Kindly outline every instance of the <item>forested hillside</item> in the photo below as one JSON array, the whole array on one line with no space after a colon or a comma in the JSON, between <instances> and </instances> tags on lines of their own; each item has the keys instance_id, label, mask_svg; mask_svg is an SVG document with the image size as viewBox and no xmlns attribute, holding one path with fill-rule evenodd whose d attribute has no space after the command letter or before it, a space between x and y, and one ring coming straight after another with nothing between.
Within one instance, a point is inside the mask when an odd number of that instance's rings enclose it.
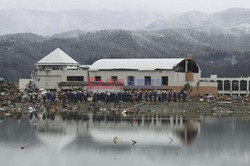
<instances>
[{"instance_id":1,"label":"forested hillside","mask_svg":"<svg viewBox=\"0 0 250 166\"><path fill-rule=\"evenodd\" d=\"M104 30L90 33L77 31L77 36L74 31L56 35L49 37L45 37L29 33L5 35L0 37L0 77L4 77L10 81L16 81L20 78L29 78L35 63L56 48L60 48L80 63L83 64L91 64L95 61L101 58L161 58L184 57L190 52L199 63L203 72L203 76L208 76L211 74L217 74L220 76L248 76L250 72L250 52L250 35L246 34L209 32L207 33L196 30L182 29L165 29L167 30L149 31L135 31L113 30Z\"/></svg>"}]
</instances>

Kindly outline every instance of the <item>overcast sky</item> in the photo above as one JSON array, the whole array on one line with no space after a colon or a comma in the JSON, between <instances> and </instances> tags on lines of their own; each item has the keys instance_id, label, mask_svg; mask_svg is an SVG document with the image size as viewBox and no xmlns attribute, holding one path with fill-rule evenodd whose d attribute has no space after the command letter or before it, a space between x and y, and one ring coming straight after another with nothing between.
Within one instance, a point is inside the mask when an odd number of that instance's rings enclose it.
<instances>
[{"instance_id":1,"label":"overcast sky","mask_svg":"<svg viewBox=\"0 0 250 166\"><path fill-rule=\"evenodd\" d=\"M34 9L54 11L63 10L81 9L96 10L104 9L115 10L133 10L154 11L170 13L183 12L195 10L206 12L214 12L223 10L229 8L235 7L239 7L250 8L250 0L0 0L0 9Z\"/></svg>"}]
</instances>

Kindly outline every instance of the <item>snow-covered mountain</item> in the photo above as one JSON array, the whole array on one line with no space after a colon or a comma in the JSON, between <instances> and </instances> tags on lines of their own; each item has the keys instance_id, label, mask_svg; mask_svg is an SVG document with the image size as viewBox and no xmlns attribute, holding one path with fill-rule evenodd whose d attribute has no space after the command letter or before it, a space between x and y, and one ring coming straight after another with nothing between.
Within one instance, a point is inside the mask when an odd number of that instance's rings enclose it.
<instances>
[{"instance_id":1,"label":"snow-covered mountain","mask_svg":"<svg viewBox=\"0 0 250 166\"><path fill-rule=\"evenodd\" d=\"M226 33L234 32L249 33L250 31L250 9L240 8L233 8L220 12L210 14L194 11L185 13L178 16L170 19L158 20L152 23L147 26L147 29L152 30L167 29L169 28L174 29L176 28L193 29L205 31L218 31Z\"/></svg>"},{"instance_id":2,"label":"snow-covered mountain","mask_svg":"<svg viewBox=\"0 0 250 166\"><path fill-rule=\"evenodd\" d=\"M80 10L64 11L52 12L33 10L13 10L0 10L0 20L1 24L0 29L0 35L6 34L19 33L34 33L42 35L52 35L52 34L75 30L77 29L85 31L93 31L107 29L114 29L137 30L142 29L152 22L163 17L163 15L155 13L135 11L112 11L106 10L94 11Z\"/></svg>"},{"instance_id":3,"label":"snow-covered mountain","mask_svg":"<svg viewBox=\"0 0 250 166\"><path fill-rule=\"evenodd\" d=\"M221 76L249 76L250 66L249 67L250 55L250 34L236 34L232 33L228 34L215 32L205 33L205 32L189 29L165 29L167 30L141 31L109 30L103 30L95 32L71 31L47 37L29 33L4 35L0 37L0 76L8 80L16 81L20 78L29 78L35 63L53 50L59 47L77 61L82 64L91 64L97 60L103 58L175 58L184 57L191 52L199 63L205 76L212 74L218 74Z\"/></svg>"},{"instance_id":4,"label":"snow-covered mountain","mask_svg":"<svg viewBox=\"0 0 250 166\"><path fill-rule=\"evenodd\" d=\"M34 33L46 36L74 30L78 29L80 33L92 31L112 29L137 30L148 30L171 29L192 29L201 30L206 32L217 31L225 33L235 32L239 33L250 33L250 9L238 8L233 8L224 11L210 14L196 11L193 11L181 14L163 14L141 11L115 11L103 10L93 11L83 10L61 11L53 12L34 10L17 10L13 9L7 10L0 10L0 20L1 24L0 29L0 35L18 33ZM78 32L74 34L72 33L69 35L77 36Z\"/></svg>"}]
</instances>

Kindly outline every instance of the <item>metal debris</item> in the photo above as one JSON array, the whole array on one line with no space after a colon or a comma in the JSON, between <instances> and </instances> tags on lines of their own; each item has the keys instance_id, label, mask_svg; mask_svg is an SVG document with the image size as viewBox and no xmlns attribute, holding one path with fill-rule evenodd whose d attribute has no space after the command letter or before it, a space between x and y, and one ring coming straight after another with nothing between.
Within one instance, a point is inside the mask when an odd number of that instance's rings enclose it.
<instances>
[{"instance_id":1,"label":"metal debris","mask_svg":"<svg viewBox=\"0 0 250 166\"><path fill-rule=\"evenodd\" d=\"M169 138L172 140L168 143L170 144L174 141L173 140L170 136Z\"/></svg>"},{"instance_id":2,"label":"metal debris","mask_svg":"<svg viewBox=\"0 0 250 166\"><path fill-rule=\"evenodd\" d=\"M117 137L116 136L113 140L113 141L115 144L119 144L123 142L121 138Z\"/></svg>"},{"instance_id":3,"label":"metal debris","mask_svg":"<svg viewBox=\"0 0 250 166\"><path fill-rule=\"evenodd\" d=\"M132 139L133 144L131 145L135 145L137 142L133 140Z\"/></svg>"},{"instance_id":4,"label":"metal debris","mask_svg":"<svg viewBox=\"0 0 250 166\"><path fill-rule=\"evenodd\" d=\"M30 144L27 143L23 145L22 144L21 149L27 148L26 147Z\"/></svg>"}]
</instances>

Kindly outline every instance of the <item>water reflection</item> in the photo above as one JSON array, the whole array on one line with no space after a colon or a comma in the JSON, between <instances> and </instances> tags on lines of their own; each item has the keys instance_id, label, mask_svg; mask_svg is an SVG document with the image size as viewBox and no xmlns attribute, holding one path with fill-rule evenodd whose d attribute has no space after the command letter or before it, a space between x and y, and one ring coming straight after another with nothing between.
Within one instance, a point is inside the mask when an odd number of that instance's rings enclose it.
<instances>
[{"instance_id":1,"label":"water reflection","mask_svg":"<svg viewBox=\"0 0 250 166\"><path fill-rule=\"evenodd\" d=\"M22 165L68 165L72 163L79 166L83 163L91 165L107 164L116 166L119 159L119 165L166 165L167 162L170 165L198 165L230 165L248 165L250 152L250 133L248 132L250 125L249 121L233 119L188 119L179 115L157 116L146 115L140 116L125 117L93 114L89 114L85 120L78 121L68 120L64 120L58 117L54 121L48 120L40 120L35 123L30 124L29 118L23 119L20 123L13 120L2 120L0 124L0 160L6 163L5 165L14 165L18 164ZM113 142L113 138L117 136L122 137L123 143L116 145ZM20 146L28 141L29 145L24 151L20 151ZM43 159L47 160L37 164L32 158ZM132 146L132 139L138 142L136 145ZM170 140L170 136L174 141L169 144ZM175 155L178 151L178 156Z\"/></svg>"},{"instance_id":2,"label":"water reflection","mask_svg":"<svg viewBox=\"0 0 250 166\"><path fill-rule=\"evenodd\" d=\"M125 151L130 148L125 148L132 144L132 140L136 140L141 146L150 146L151 148L164 147L168 147L170 146L175 147L182 146L182 144L191 144L192 141L199 132L200 124L201 122L189 119L185 119L181 116L170 116L166 117L158 116L144 116L124 118L122 117L95 115L89 114L89 118L84 121L64 121L57 117L55 121L45 120L39 121L36 127L36 137L48 146L60 150L65 147L69 148L77 145L77 148L83 147L106 150L114 149L115 150ZM123 141L121 145L122 148L113 145L113 137L119 136ZM175 140L169 145L170 141L169 137Z\"/></svg>"}]
</instances>

